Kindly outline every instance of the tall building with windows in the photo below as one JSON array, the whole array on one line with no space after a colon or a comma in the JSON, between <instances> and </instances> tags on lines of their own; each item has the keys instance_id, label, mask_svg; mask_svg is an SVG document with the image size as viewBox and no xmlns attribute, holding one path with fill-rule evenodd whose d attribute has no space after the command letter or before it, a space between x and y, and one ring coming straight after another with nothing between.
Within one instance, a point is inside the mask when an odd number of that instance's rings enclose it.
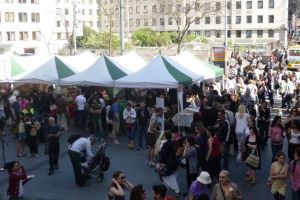
<instances>
[{"instance_id":1,"label":"tall building with windows","mask_svg":"<svg viewBox=\"0 0 300 200\"><path fill-rule=\"evenodd\" d=\"M182 5L179 5L185 9L189 7L195 10L195 14L191 15L195 21L189 29L189 33L194 33L207 37L214 43L223 44L225 32L225 20L227 20L227 33L228 43L237 44L258 45L276 41L280 41L282 45L286 45L287 32L288 28L288 1L284 0L227 0L227 4L225 7L225 0L215 0L217 1L202 0L197 4L191 4L196 1L182 0ZM172 5L172 0L166 0L166 5L162 5L159 1L149 0L125 0L125 29L126 33L131 33L142 28L150 28L157 31L177 31L177 27L174 18L168 15L168 7ZM219 11L214 13L210 13L201 18L202 10L201 12L200 7L209 2L213 2L215 8L220 7ZM105 8L118 11L119 0L101 0ZM119 31L119 17L116 11L116 16L111 18L112 30L116 32ZM107 32L109 27L108 23L109 21L107 17L103 22L103 29ZM181 25L184 26L185 15L182 10ZM225 17L225 8L227 12Z\"/></svg>"},{"instance_id":2,"label":"tall building with windows","mask_svg":"<svg viewBox=\"0 0 300 200\"><path fill-rule=\"evenodd\" d=\"M82 34L82 26L88 26L98 31L100 26L99 9L99 0L0 0L0 53L9 50L20 54L29 53L57 53L58 50L68 45L68 38L72 37L74 22L76 25L76 35Z\"/></svg>"}]
</instances>

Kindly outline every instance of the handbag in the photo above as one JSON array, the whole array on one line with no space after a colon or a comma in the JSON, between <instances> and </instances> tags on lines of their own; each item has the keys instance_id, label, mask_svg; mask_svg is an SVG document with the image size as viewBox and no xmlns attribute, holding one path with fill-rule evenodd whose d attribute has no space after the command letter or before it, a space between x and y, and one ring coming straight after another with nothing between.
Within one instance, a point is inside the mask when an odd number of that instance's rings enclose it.
<instances>
[{"instance_id":1,"label":"handbag","mask_svg":"<svg viewBox=\"0 0 300 200\"><path fill-rule=\"evenodd\" d=\"M255 151L253 152L248 156L246 160L246 164L247 164L252 167L254 168L258 168L259 167L260 159L258 155L258 151L257 150L253 150Z\"/></svg>"}]
</instances>

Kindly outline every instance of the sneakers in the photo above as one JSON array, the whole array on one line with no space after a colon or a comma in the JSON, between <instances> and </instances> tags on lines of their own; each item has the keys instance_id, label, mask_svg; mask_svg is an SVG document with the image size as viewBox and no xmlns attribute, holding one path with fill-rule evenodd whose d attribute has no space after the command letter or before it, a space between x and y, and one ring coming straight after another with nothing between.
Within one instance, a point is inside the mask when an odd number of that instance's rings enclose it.
<instances>
[{"instance_id":1,"label":"sneakers","mask_svg":"<svg viewBox=\"0 0 300 200\"><path fill-rule=\"evenodd\" d=\"M147 161L148 166L151 167L155 167L156 165L157 164L152 161L148 162L150 161Z\"/></svg>"}]
</instances>

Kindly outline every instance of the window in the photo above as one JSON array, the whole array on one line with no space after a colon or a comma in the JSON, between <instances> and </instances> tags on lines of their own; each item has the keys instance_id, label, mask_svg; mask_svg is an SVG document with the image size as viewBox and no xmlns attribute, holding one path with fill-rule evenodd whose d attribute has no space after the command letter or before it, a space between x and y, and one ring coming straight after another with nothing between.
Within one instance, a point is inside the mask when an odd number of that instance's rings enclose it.
<instances>
[{"instance_id":1,"label":"window","mask_svg":"<svg viewBox=\"0 0 300 200\"><path fill-rule=\"evenodd\" d=\"M252 30L246 30L246 38L252 38Z\"/></svg>"},{"instance_id":2,"label":"window","mask_svg":"<svg viewBox=\"0 0 300 200\"><path fill-rule=\"evenodd\" d=\"M57 27L61 27L61 21L57 21L56 24Z\"/></svg>"},{"instance_id":3,"label":"window","mask_svg":"<svg viewBox=\"0 0 300 200\"><path fill-rule=\"evenodd\" d=\"M148 13L148 6L144 6L144 13Z\"/></svg>"},{"instance_id":4,"label":"window","mask_svg":"<svg viewBox=\"0 0 300 200\"><path fill-rule=\"evenodd\" d=\"M232 3L231 2L227 2L227 9L230 10L232 9Z\"/></svg>"},{"instance_id":5,"label":"window","mask_svg":"<svg viewBox=\"0 0 300 200\"><path fill-rule=\"evenodd\" d=\"M40 22L40 14L38 13L31 13L31 21L34 22Z\"/></svg>"},{"instance_id":6,"label":"window","mask_svg":"<svg viewBox=\"0 0 300 200\"><path fill-rule=\"evenodd\" d=\"M133 8L131 7L129 7L129 14L133 14Z\"/></svg>"},{"instance_id":7,"label":"window","mask_svg":"<svg viewBox=\"0 0 300 200\"><path fill-rule=\"evenodd\" d=\"M274 23L274 15L269 15L269 19L268 22L270 23Z\"/></svg>"},{"instance_id":8,"label":"window","mask_svg":"<svg viewBox=\"0 0 300 200\"><path fill-rule=\"evenodd\" d=\"M5 3L14 3L14 0L5 0Z\"/></svg>"},{"instance_id":9,"label":"window","mask_svg":"<svg viewBox=\"0 0 300 200\"><path fill-rule=\"evenodd\" d=\"M274 30L268 30L268 36L269 38L273 38L274 36Z\"/></svg>"},{"instance_id":10,"label":"window","mask_svg":"<svg viewBox=\"0 0 300 200\"><path fill-rule=\"evenodd\" d=\"M259 0L257 6L258 9L263 9L263 1L261 0Z\"/></svg>"},{"instance_id":11,"label":"window","mask_svg":"<svg viewBox=\"0 0 300 200\"><path fill-rule=\"evenodd\" d=\"M231 24L232 23L232 19L231 16L227 16L227 24Z\"/></svg>"},{"instance_id":12,"label":"window","mask_svg":"<svg viewBox=\"0 0 300 200\"><path fill-rule=\"evenodd\" d=\"M15 41L15 32L6 32L7 40L8 41Z\"/></svg>"},{"instance_id":13,"label":"window","mask_svg":"<svg viewBox=\"0 0 300 200\"><path fill-rule=\"evenodd\" d=\"M96 15L100 15L101 14L100 9L97 9L96 13L98 14Z\"/></svg>"},{"instance_id":14,"label":"window","mask_svg":"<svg viewBox=\"0 0 300 200\"><path fill-rule=\"evenodd\" d=\"M140 6L136 6L136 13L139 14L140 12Z\"/></svg>"},{"instance_id":15,"label":"window","mask_svg":"<svg viewBox=\"0 0 300 200\"><path fill-rule=\"evenodd\" d=\"M181 18L180 17L175 19L177 24L177 25L181 25Z\"/></svg>"},{"instance_id":16,"label":"window","mask_svg":"<svg viewBox=\"0 0 300 200\"><path fill-rule=\"evenodd\" d=\"M208 11L211 10L210 5L210 3L205 3L204 5L204 9Z\"/></svg>"},{"instance_id":17,"label":"window","mask_svg":"<svg viewBox=\"0 0 300 200\"><path fill-rule=\"evenodd\" d=\"M257 38L262 38L263 36L263 30L257 30Z\"/></svg>"},{"instance_id":18,"label":"window","mask_svg":"<svg viewBox=\"0 0 300 200\"><path fill-rule=\"evenodd\" d=\"M156 5L153 5L152 8L152 13L156 13Z\"/></svg>"},{"instance_id":19,"label":"window","mask_svg":"<svg viewBox=\"0 0 300 200\"><path fill-rule=\"evenodd\" d=\"M258 15L257 18L257 23L263 23L263 15Z\"/></svg>"},{"instance_id":20,"label":"window","mask_svg":"<svg viewBox=\"0 0 300 200\"><path fill-rule=\"evenodd\" d=\"M247 16L246 19L247 23L252 23L252 16Z\"/></svg>"},{"instance_id":21,"label":"window","mask_svg":"<svg viewBox=\"0 0 300 200\"><path fill-rule=\"evenodd\" d=\"M211 31L207 30L205 32L205 37L210 37L210 32Z\"/></svg>"},{"instance_id":22,"label":"window","mask_svg":"<svg viewBox=\"0 0 300 200\"><path fill-rule=\"evenodd\" d=\"M195 11L200 11L200 3L195 3Z\"/></svg>"},{"instance_id":23,"label":"window","mask_svg":"<svg viewBox=\"0 0 300 200\"><path fill-rule=\"evenodd\" d=\"M69 21L65 21L65 27L69 27Z\"/></svg>"},{"instance_id":24,"label":"window","mask_svg":"<svg viewBox=\"0 0 300 200\"><path fill-rule=\"evenodd\" d=\"M34 4L39 4L39 0L31 0L31 3Z\"/></svg>"},{"instance_id":25,"label":"window","mask_svg":"<svg viewBox=\"0 0 300 200\"><path fill-rule=\"evenodd\" d=\"M172 18L168 18L168 25L172 25Z\"/></svg>"},{"instance_id":26,"label":"window","mask_svg":"<svg viewBox=\"0 0 300 200\"><path fill-rule=\"evenodd\" d=\"M99 21L97 21L97 27L100 28L101 26L101 22Z\"/></svg>"},{"instance_id":27,"label":"window","mask_svg":"<svg viewBox=\"0 0 300 200\"><path fill-rule=\"evenodd\" d=\"M200 17L195 17L195 24L200 24Z\"/></svg>"},{"instance_id":28,"label":"window","mask_svg":"<svg viewBox=\"0 0 300 200\"><path fill-rule=\"evenodd\" d=\"M241 16L236 16L236 24L241 24Z\"/></svg>"},{"instance_id":29,"label":"window","mask_svg":"<svg viewBox=\"0 0 300 200\"><path fill-rule=\"evenodd\" d=\"M165 19L164 18L160 18L160 25L164 25L165 23Z\"/></svg>"},{"instance_id":30,"label":"window","mask_svg":"<svg viewBox=\"0 0 300 200\"><path fill-rule=\"evenodd\" d=\"M137 27L140 26L140 19L136 19L136 25Z\"/></svg>"},{"instance_id":31,"label":"window","mask_svg":"<svg viewBox=\"0 0 300 200\"><path fill-rule=\"evenodd\" d=\"M236 30L236 38L241 38L241 30Z\"/></svg>"},{"instance_id":32,"label":"window","mask_svg":"<svg viewBox=\"0 0 300 200\"><path fill-rule=\"evenodd\" d=\"M165 12L165 7L166 6L162 5L160 7L160 12L163 13Z\"/></svg>"},{"instance_id":33,"label":"window","mask_svg":"<svg viewBox=\"0 0 300 200\"><path fill-rule=\"evenodd\" d=\"M91 9L89 9L89 15L93 15L93 10Z\"/></svg>"},{"instance_id":34,"label":"window","mask_svg":"<svg viewBox=\"0 0 300 200\"><path fill-rule=\"evenodd\" d=\"M82 15L85 15L85 9L82 9Z\"/></svg>"},{"instance_id":35,"label":"window","mask_svg":"<svg viewBox=\"0 0 300 200\"><path fill-rule=\"evenodd\" d=\"M242 5L241 7L241 1L237 1L236 4L236 9L241 9Z\"/></svg>"},{"instance_id":36,"label":"window","mask_svg":"<svg viewBox=\"0 0 300 200\"><path fill-rule=\"evenodd\" d=\"M152 26L156 26L156 18L152 18Z\"/></svg>"},{"instance_id":37,"label":"window","mask_svg":"<svg viewBox=\"0 0 300 200\"><path fill-rule=\"evenodd\" d=\"M227 38L231 38L231 31L229 30L227 30Z\"/></svg>"},{"instance_id":38,"label":"window","mask_svg":"<svg viewBox=\"0 0 300 200\"><path fill-rule=\"evenodd\" d=\"M89 21L89 27L93 27L93 21ZM67 22L67 21L66 20L66 22ZM118 23L117 22L117 24L118 24Z\"/></svg>"},{"instance_id":39,"label":"window","mask_svg":"<svg viewBox=\"0 0 300 200\"><path fill-rule=\"evenodd\" d=\"M205 17L205 24L210 24L210 17Z\"/></svg>"},{"instance_id":40,"label":"window","mask_svg":"<svg viewBox=\"0 0 300 200\"><path fill-rule=\"evenodd\" d=\"M220 10L221 8L221 2L216 2L216 10Z\"/></svg>"},{"instance_id":41,"label":"window","mask_svg":"<svg viewBox=\"0 0 300 200\"><path fill-rule=\"evenodd\" d=\"M221 17L220 16L216 16L216 24L221 24Z\"/></svg>"},{"instance_id":42,"label":"window","mask_svg":"<svg viewBox=\"0 0 300 200\"><path fill-rule=\"evenodd\" d=\"M144 19L144 26L148 26L148 19Z\"/></svg>"},{"instance_id":43,"label":"window","mask_svg":"<svg viewBox=\"0 0 300 200\"><path fill-rule=\"evenodd\" d=\"M18 0L19 3L22 4L26 3L26 0Z\"/></svg>"},{"instance_id":44,"label":"window","mask_svg":"<svg viewBox=\"0 0 300 200\"><path fill-rule=\"evenodd\" d=\"M269 8L274 8L275 7L274 4L274 0L269 0Z\"/></svg>"},{"instance_id":45,"label":"window","mask_svg":"<svg viewBox=\"0 0 300 200\"><path fill-rule=\"evenodd\" d=\"M252 9L252 1L247 1L246 4L246 8L248 9Z\"/></svg>"},{"instance_id":46,"label":"window","mask_svg":"<svg viewBox=\"0 0 300 200\"><path fill-rule=\"evenodd\" d=\"M62 34L61 33L57 33L57 39L60 40L62 39Z\"/></svg>"},{"instance_id":47,"label":"window","mask_svg":"<svg viewBox=\"0 0 300 200\"><path fill-rule=\"evenodd\" d=\"M27 22L27 13L18 13L19 22Z\"/></svg>"},{"instance_id":48,"label":"window","mask_svg":"<svg viewBox=\"0 0 300 200\"><path fill-rule=\"evenodd\" d=\"M14 22L14 13L12 12L5 12L5 22Z\"/></svg>"},{"instance_id":49,"label":"window","mask_svg":"<svg viewBox=\"0 0 300 200\"><path fill-rule=\"evenodd\" d=\"M23 41L27 41L28 39L28 32L20 32L19 35L19 40Z\"/></svg>"},{"instance_id":50,"label":"window","mask_svg":"<svg viewBox=\"0 0 300 200\"><path fill-rule=\"evenodd\" d=\"M220 30L216 30L215 33L215 37L217 38L221 38L221 31Z\"/></svg>"},{"instance_id":51,"label":"window","mask_svg":"<svg viewBox=\"0 0 300 200\"><path fill-rule=\"evenodd\" d=\"M133 27L133 19L130 19L129 22L130 27Z\"/></svg>"}]
</instances>

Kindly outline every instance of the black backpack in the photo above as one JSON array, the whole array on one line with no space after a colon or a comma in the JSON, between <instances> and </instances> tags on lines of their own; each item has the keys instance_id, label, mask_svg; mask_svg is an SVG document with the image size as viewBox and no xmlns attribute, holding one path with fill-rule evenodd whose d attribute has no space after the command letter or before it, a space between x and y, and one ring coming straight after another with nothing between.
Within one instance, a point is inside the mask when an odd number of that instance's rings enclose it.
<instances>
[{"instance_id":1,"label":"black backpack","mask_svg":"<svg viewBox=\"0 0 300 200\"><path fill-rule=\"evenodd\" d=\"M68 141L69 144L73 144L76 140L82 137L82 136L78 134L74 134L70 136L67 141Z\"/></svg>"}]
</instances>

